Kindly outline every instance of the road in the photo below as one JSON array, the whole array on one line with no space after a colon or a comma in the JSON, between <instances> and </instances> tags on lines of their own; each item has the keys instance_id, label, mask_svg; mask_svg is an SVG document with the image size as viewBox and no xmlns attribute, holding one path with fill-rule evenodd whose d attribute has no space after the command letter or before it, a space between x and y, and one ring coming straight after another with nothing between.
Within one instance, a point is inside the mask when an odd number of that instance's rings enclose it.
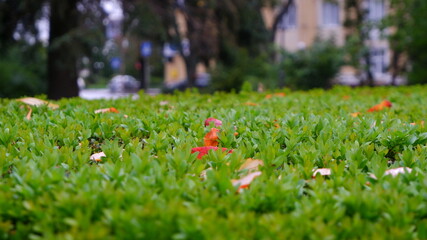
<instances>
[{"instance_id":1,"label":"road","mask_svg":"<svg viewBox=\"0 0 427 240\"><path fill-rule=\"evenodd\" d=\"M137 97L139 95L132 93L112 93L107 89L82 89L80 92L79 96L84 99L92 100L95 99L115 99L124 97L128 97L129 95L133 95ZM161 90L158 88L152 88L148 89L147 93L151 95L155 95L161 93Z\"/></svg>"}]
</instances>

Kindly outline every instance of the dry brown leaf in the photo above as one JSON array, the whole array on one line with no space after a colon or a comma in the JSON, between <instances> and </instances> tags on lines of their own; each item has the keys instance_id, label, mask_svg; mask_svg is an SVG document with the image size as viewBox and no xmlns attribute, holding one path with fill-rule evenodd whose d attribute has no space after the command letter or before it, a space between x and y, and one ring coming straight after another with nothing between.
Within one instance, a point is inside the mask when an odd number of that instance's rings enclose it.
<instances>
[{"instance_id":1,"label":"dry brown leaf","mask_svg":"<svg viewBox=\"0 0 427 240\"><path fill-rule=\"evenodd\" d=\"M29 111L28 112L26 116L27 121L28 120L31 120L32 108L31 107L27 105L28 106L26 106Z\"/></svg>"},{"instance_id":2,"label":"dry brown leaf","mask_svg":"<svg viewBox=\"0 0 427 240\"><path fill-rule=\"evenodd\" d=\"M244 104L244 105L251 106L258 106L259 104L251 102L247 102L245 103Z\"/></svg>"},{"instance_id":3,"label":"dry brown leaf","mask_svg":"<svg viewBox=\"0 0 427 240\"><path fill-rule=\"evenodd\" d=\"M41 99L30 97L25 97L27 98L22 98L15 100L21 102L22 102L28 105L35 106L47 105L49 107L53 109L55 109L59 108L59 105L51 103L50 103L47 101Z\"/></svg>"},{"instance_id":4,"label":"dry brown leaf","mask_svg":"<svg viewBox=\"0 0 427 240\"><path fill-rule=\"evenodd\" d=\"M210 167L206 169L201 172L200 177L201 178L204 180L206 180L207 176L207 172L208 170L212 170L212 167Z\"/></svg>"},{"instance_id":5,"label":"dry brown leaf","mask_svg":"<svg viewBox=\"0 0 427 240\"><path fill-rule=\"evenodd\" d=\"M242 189L248 188L251 183L254 179L262 174L260 171L256 171L256 172L251 173L247 175L242 178L235 180L236 179L231 180L234 187L239 186L237 192L240 192L241 188Z\"/></svg>"},{"instance_id":6,"label":"dry brown leaf","mask_svg":"<svg viewBox=\"0 0 427 240\"><path fill-rule=\"evenodd\" d=\"M313 168L313 173L312 178L315 178L317 174L320 174L322 176L327 176L331 175L331 169L329 168L321 168L314 170Z\"/></svg>"},{"instance_id":7,"label":"dry brown leaf","mask_svg":"<svg viewBox=\"0 0 427 240\"><path fill-rule=\"evenodd\" d=\"M164 106L169 104L169 102L167 101L160 101L159 104L160 106Z\"/></svg>"},{"instance_id":8,"label":"dry brown leaf","mask_svg":"<svg viewBox=\"0 0 427 240\"><path fill-rule=\"evenodd\" d=\"M112 107L108 108L99 109L94 111L95 114L102 113L110 113L108 112L115 113L119 113L119 112L116 108Z\"/></svg>"},{"instance_id":9,"label":"dry brown leaf","mask_svg":"<svg viewBox=\"0 0 427 240\"><path fill-rule=\"evenodd\" d=\"M411 173L412 171L412 169L407 167L399 167L397 168L386 170L384 175L389 175L394 176L392 177L399 175L397 174L406 173Z\"/></svg>"},{"instance_id":10,"label":"dry brown leaf","mask_svg":"<svg viewBox=\"0 0 427 240\"><path fill-rule=\"evenodd\" d=\"M105 153L104 152L101 152L93 154L90 156L90 160L100 162L102 161L102 157L106 157Z\"/></svg>"},{"instance_id":11,"label":"dry brown leaf","mask_svg":"<svg viewBox=\"0 0 427 240\"><path fill-rule=\"evenodd\" d=\"M242 165L239 169L239 171L245 170L249 170L249 172L256 171L260 170L259 169L259 166L264 166L264 164L262 160L255 159L249 158L242 164Z\"/></svg>"},{"instance_id":12,"label":"dry brown leaf","mask_svg":"<svg viewBox=\"0 0 427 240\"><path fill-rule=\"evenodd\" d=\"M413 172L412 171L412 169L407 167L397 167L399 168L390 169L385 171L384 176L389 175L393 176L394 177L400 174L409 173ZM374 179L378 179L377 178L374 174L370 174L369 176Z\"/></svg>"}]
</instances>

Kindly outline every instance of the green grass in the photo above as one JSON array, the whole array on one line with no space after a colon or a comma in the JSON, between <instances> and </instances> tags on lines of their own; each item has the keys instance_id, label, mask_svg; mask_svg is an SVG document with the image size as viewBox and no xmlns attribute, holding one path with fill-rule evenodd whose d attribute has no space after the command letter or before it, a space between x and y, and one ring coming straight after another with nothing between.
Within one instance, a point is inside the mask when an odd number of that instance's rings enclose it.
<instances>
[{"instance_id":1,"label":"green grass","mask_svg":"<svg viewBox=\"0 0 427 240\"><path fill-rule=\"evenodd\" d=\"M427 87L418 87L348 89L341 87L329 91L287 92L287 96L266 99L264 94L252 93L203 95L191 92L179 93L175 95L140 96L139 100L125 99L91 101L76 99L58 101L59 109L51 109L46 106L34 107L31 120L25 118L28 110L23 103L6 99L0 100L0 239L310 239L427 239L427 131L419 122L426 119ZM234 149L233 153L211 152L200 160L196 158L197 154L191 154L191 148L202 146L204 136L209 130L203 122L208 116L222 120L219 147ZM230 180L240 178L239 166L248 158L263 159L262 175L256 178L248 188L239 193ZM384 99L390 100L394 105L380 112L366 113L368 109ZM402 166L409 167L414 171L393 177L383 175L386 170ZM311 177L313 168L331 168L333 173L329 176ZM89 161L90 155L102 151L108 156L101 162ZM95 109L114 107L121 112L94 114ZM200 177L201 172L210 167L206 179ZM361 112L360 117L351 117L352 112ZM368 177L371 173L377 175L377 180ZM247 107L246 102L258 103Z\"/></svg>"}]
</instances>

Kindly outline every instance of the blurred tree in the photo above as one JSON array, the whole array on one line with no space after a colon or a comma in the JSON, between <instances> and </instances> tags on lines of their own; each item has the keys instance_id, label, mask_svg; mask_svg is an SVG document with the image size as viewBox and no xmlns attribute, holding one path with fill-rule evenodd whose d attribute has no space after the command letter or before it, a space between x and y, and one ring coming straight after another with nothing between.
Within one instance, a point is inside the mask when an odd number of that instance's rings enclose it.
<instances>
[{"instance_id":1,"label":"blurred tree","mask_svg":"<svg viewBox=\"0 0 427 240\"><path fill-rule=\"evenodd\" d=\"M271 37L270 41L274 43L276 34L280 23L285 15L287 14L290 7L290 6L294 4L294 0L290 0L286 1L283 1L281 4L274 1L269 4L275 6L276 4L279 8L279 10L278 12L274 18L272 27L271 32Z\"/></svg>"},{"instance_id":2,"label":"blurred tree","mask_svg":"<svg viewBox=\"0 0 427 240\"><path fill-rule=\"evenodd\" d=\"M185 1L166 0L162 1L154 0L141 1L129 0L123 0L123 4L126 15L125 24L126 32L132 32L144 39L148 39L161 44L170 43L174 45L184 59L186 66L188 78L188 83L190 87L194 86L196 77L196 66L198 62L208 63L210 59L215 58L217 50L217 32L212 5L208 2L202 1ZM183 42L187 42L189 49L183 48Z\"/></svg>"},{"instance_id":3,"label":"blurred tree","mask_svg":"<svg viewBox=\"0 0 427 240\"><path fill-rule=\"evenodd\" d=\"M48 55L48 97L51 99L57 99L65 97L76 97L79 93L77 82L78 74L78 63L80 58L85 55L92 56L92 47L96 46L100 47L104 40L103 27L103 21L106 17L100 5L99 0L95 1L85 0L50 0L48 2L50 9L50 13L49 17L50 25Z\"/></svg>"},{"instance_id":4,"label":"blurred tree","mask_svg":"<svg viewBox=\"0 0 427 240\"><path fill-rule=\"evenodd\" d=\"M374 77L371 68L372 63L371 62L370 50L368 45L369 37L369 33L375 23L367 21L367 10L364 3L364 0L345 0L345 19L344 26L346 29L346 46L348 55L347 56L349 64L356 68L362 85L365 84L369 86L374 86Z\"/></svg>"},{"instance_id":5,"label":"blurred tree","mask_svg":"<svg viewBox=\"0 0 427 240\"><path fill-rule=\"evenodd\" d=\"M269 33L266 29L260 10L265 1L261 0L189 0L185 1L167 0L160 1L156 0L139 1L135 0L123 0L123 4L126 15L125 29L133 31L143 38L162 43L171 43L176 47L186 64L189 87L194 86L196 78L196 64L201 61L208 67L213 60L225 66L237 66L240 57L238 53L244 48L251 58L261 54L267 49L269 42ZM182 46L185 41L189 47L188 51Z\"/></svg>"},{"instance_id":6,"label":"blurred tree","mask_svg":"<svg viewBox=\"0 0 427 240\"><path fill-rule=\"evenodd\" d=\"M48 60L48 97L51 99L59 99L63 97L76 97L79 93L77 82L77 67L78 53L75 49L75 41L77 37L78 17L79 16L77 6L78 0L69 0L65 1L61 0L50 0L50 26L49 37Z\"/></svg>"},{"instance_id":7,"label":"blurred tree","mask_svg":"<svg viewBox=\"0 0 427 240\"><path fill-rule=\"evenodd\" d=\"M20 1L8 0L0 1L0 18L4 24L0 25L0 50L8 49L11 46L17 46L18 43L30 46L36 44L40 41L37 23L40 19L45 18L50 22L48 47L47 48L47 65L43 62L37 62L41 66L47 66L48 97L52 99L58 99L64 97L73 97L78 96L77 77L77 70L78 58L82 56L85 50L94 37L93 30L95 26L102 26L102 11L98 1L82 0L69 0L65 1L57 0L24 0ZM99 19L98 23L94 24L89 19ZM90 14L95 17L90 18ZM86 31L90 28L91 31Z\"/></svg>"},{"instance_id":8,"label":"blurred tree","mask_svg":"<svg viewBox=\"0 0 427 240\"><path fill-rule=\"evenodd\" d=\"M284 62L283 67L287 70L288 84L291 87L295 89L302 89L306 90L314 88L330 88L332 84L331 80L336 76L343 64L343 56L342 49L337 47L333 40L323 41L317 39L311 47L300 50L294 53L286 53L287 56Z\"/></svg>"},{"instance_id":9,"label":"blurred tree","mask_svg":"<svg viewBox=\"0 0 427 240\"><path fill-rule=\"evenodd\" d=\"M394 31L389 37L390 45L393 52L391 64L392 76L392 83L394 86L396 77L403 72L405 68L409 68L408 81L412 84L427 83L427 23L425 20L427 9L427 1L421 0L391 0L390 5L392 11L386 22L386 26L392 27Z\"/></svg>"}]
</instances>

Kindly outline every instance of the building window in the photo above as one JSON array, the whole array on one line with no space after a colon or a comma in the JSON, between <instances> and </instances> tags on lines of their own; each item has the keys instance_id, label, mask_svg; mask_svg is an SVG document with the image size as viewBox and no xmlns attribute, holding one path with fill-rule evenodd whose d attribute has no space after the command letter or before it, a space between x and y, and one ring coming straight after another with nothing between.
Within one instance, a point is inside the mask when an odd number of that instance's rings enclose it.
<instances>
[{"instance_id":1,"label":"building window","mask_svg":"<svg viewBox=\"0 0 427 240\"><path fill-rule=\"evenodd\" d=\"M387 66L386 62L385 49L371 49L370 52L371 65L370 70L371 68L372 73L377 74L382 74L387 72Z\"/></svg>"},{"instance_id":2,"label":"building window","mask_svg":"<svg viewBox=\"0 0 427 240\"><path fill-rule=\"evenodd\" d=\"M339 7L338 3L334 2L328 2L324 1L322 4L322 21L323 25L338 25L340 24L339 15Z\"/></svg>"},{"instance_id":3,"label":"building window","mask_svg":"<svg viewBox=\"0 0 427 240\"><path fill-rule=\"evenodd\" d=\"M281 29L295 28L297 24L297 11L296 7L294 3L293 3L289 6L288 11L282 18L279 24L278 28Z\"/></svg>"},{"instance_id":4,"label":"building window","mask_svg":"<svg viewBox=\"0 0 427 240\"><path fill-rule=\"evenodd\" d=\"M385 9L384 0L368 0L368 20L375 21L377 21L382 20L385 15Z\"/></svg>"}]
</instances>

